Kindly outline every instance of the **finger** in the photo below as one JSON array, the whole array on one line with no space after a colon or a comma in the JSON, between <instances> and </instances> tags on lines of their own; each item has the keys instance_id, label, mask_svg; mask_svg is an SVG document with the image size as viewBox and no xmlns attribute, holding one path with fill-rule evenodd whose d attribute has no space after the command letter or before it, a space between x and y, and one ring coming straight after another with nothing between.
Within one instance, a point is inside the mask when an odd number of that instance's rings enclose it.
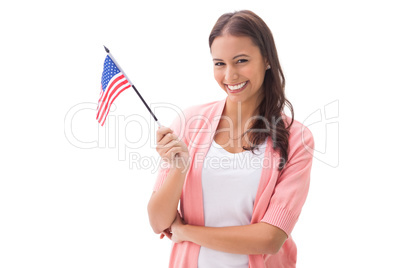
<instances>
[{"instance_id":1,"label":"finger","mask_svg":"<svg viewBox=\"0 0 402 268\"><path fill-rule=\"evenodd\" d=\"M162 139L161 143L158 144L156 148L160 150L164 150L165 148L165 152L166 151L173 147L179 147L181 146L177 144L181 141L173 139L168 141L165 143L164 139ZM169 135L171 134L166 134ZM162 144L163 143L165 144Z\"/></svg>"},{"instance_id":2,"label":"finger","mask_svg":"<svg viewBox=\"0 0 402 268\"><path fill-rule=\"evenodd\" d=\"M158 152L161 157L164 157L169 150L174 147L181 147L180 142L180 140L176 139L171 139L177 137L176 135L169 133L170 134L166 134L164 138L159 142L158 143L156 147L156 151Z\"/></svg>"},{"instance_id":3,"label":"finger","mask_svg":"<svg viewBox=\"0 0 402 268\"><path fill-rule=\"evenodd\" d=\"M173 130L169 129L171 128L166 127L162 127L158 129L156 133L157 141L158 142L167 134L169 133L173 133Z\"/></svg>"},{"instance_id":4,"label":"finger","mask_svg":"<svg viewBox=\"0 0 402 268\"><path fill-rule=\"evenodd\" d=\"M163 232L164 236L165 236L171 240L172 234L173 233L168 232L170 233L166 232Z\"/></svg>"},{"instance_id":5,"label":"finger","mask_svg":"<svg viewBox=\"0 0 402 268\"><path fill-rule=\"evenodd\" d=\"M170 145L172 146L157 147L157 151L161 157L161 158L166 160L169 161L173 159L170 153L173 148L181 148L182 147L172 144ZM182 149L178 150L181 151L181 150ZM178 149L174 149L176 150Z\"/></svg>"},{"instance_id":6,"label":"finger","mask_svg":"<svg viewBox=\"0 0 402 268\"><path fill-rule=\"evenodd\" d=\"M165 154L169 159L173 160L176 156L177 155L181 152L182 152L182 148L180 147L174 147L172 148L165 153Z\"/></svg>"},{"instance_id":7,"label":"finger","mask_svg":"<svg viewBox=\"0 0 402 268\"><path fill-rule=\"evenodd\" d=\"M165 145L172 141L173 140L179 141L178 138L178 136L173 133L169 133L165 134L166 135L162 137L162 138L158 143L158 145Z\"/></svg>"},{"instance_id":8,"label":"finger","mask_svg":"<svg viewBox=\"0 0 402 268\"><path fill-rule=\"evenodd\" d=\"M161 131L158 130L156 134L157 143L158 142L160 142L167 134L172 133L173 133L173 131L167 128L165 128Z\"/></svg>"}]
</instances>

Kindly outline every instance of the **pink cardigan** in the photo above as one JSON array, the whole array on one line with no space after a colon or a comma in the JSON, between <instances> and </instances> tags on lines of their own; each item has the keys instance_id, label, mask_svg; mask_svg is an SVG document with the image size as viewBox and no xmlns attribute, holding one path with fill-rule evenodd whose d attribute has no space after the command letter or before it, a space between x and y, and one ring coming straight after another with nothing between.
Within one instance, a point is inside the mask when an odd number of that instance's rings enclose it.
<instances>
[{"instance_id":1,"label":"pink cardigan","mask_svg":"<svg viewBox=\"0 0 402 268\"><path fill-rule=\"evenodd\" d=\"M263 169L254 205L251 223L264 222L276 226L286 232L288 238L278 253L274 255L249 255L249 267L254 268L268 267L279 268L291 268L296 266L297 251L291 233L297 221L308 193L314 146L314 141L311 132L303 125L295 120L290 130L289 145L289 154L288 163L280 173L277 168L279 161L278 155L272 148L272 141L268 138L268 145L265 154L266 164ZM170 126L174 133L187 144L192 162L185 181L180 202L181 213L187 223L193 225L204 226L203 198L202 191L201 174L203 161L212 142L221 115L226 101L222 100L191 107L184 110L184 116L178 116ZM200 246L190 242L183 242L177 244L173 244L169 267L174 268L197 268ZM160 168L154 188L157 191L166 177L169 170Z\"/></svg>"}]
</instances>

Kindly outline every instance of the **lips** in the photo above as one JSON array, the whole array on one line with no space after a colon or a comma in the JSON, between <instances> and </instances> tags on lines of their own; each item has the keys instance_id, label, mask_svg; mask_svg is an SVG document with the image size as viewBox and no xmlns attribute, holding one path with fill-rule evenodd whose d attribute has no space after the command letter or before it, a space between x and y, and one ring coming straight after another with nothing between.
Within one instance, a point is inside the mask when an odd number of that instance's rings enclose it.
<instances>
[{"instance_id":1,"label":"lips","mask_svg":"<svg viewBox=\"0 0 402 268\"><path fill-rule=\"evenodd\" d=\"M240 92L241 91L245 88L248 83L248 81L246 81L244 82L232 85L225 84L225 85L229 92L234 93Z\"/></svg>"}]
</instances>

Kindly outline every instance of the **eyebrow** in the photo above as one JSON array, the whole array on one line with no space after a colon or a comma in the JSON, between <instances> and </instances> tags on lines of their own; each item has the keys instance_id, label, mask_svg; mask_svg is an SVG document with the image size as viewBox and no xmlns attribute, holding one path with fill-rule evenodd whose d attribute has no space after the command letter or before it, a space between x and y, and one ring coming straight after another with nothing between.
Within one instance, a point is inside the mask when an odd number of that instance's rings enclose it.
<instances>
[{"instance_id":1,"label":"eyebrow","mask_svg":"<svg viewBox=\"0 0 402 268\"><path fill-rule=\"evenodd\" d=\"M245 54L239 54L240 55L236 55L234 58L233 56L233 60L237 59L235 58L244 57L251 57ZM220 59L214 58L213 61L222 61L224 60Z\"/></svg>"}]
</instances>

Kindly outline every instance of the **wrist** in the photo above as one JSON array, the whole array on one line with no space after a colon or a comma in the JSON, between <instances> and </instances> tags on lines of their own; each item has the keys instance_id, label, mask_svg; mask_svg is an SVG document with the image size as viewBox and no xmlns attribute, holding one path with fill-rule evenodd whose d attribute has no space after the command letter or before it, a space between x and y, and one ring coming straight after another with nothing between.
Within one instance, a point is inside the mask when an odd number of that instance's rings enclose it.
<instances>
[{"instance_id":1,"label":"wrist","mask_svg":"<svg viewBox=\"0 0 402 268\"><path fill-rule=\"evenodd\" d=\"M188 170L188 168L180 166L179 167L177 166L171 166L170 169L173 173L174 172L179 175L186 175Z\"/></svg>"},{"instance_id":2,"label":"wrist","mask_svg":"<svg viewBox=\"0 0 402 268\"><path fill-rule=\"evenodd\" d=\"M191 162L190 157L184 157L178 156L176 155L174 159L171 161L169 163L170 168L173 169L180 171L185 174L188 170L190 166Z\"/></svg>"},{"instance_id":3,"label":"wrist","mask_svg":"<svg viewBox=\"0 0 402 268\"><path fill-rule=\"evenodd\" d=\"M180 227L180 233L183 241L186 241L191 242L189 234L191 230L192 225L185 224Z\"/></svg>"}]
</instances>

